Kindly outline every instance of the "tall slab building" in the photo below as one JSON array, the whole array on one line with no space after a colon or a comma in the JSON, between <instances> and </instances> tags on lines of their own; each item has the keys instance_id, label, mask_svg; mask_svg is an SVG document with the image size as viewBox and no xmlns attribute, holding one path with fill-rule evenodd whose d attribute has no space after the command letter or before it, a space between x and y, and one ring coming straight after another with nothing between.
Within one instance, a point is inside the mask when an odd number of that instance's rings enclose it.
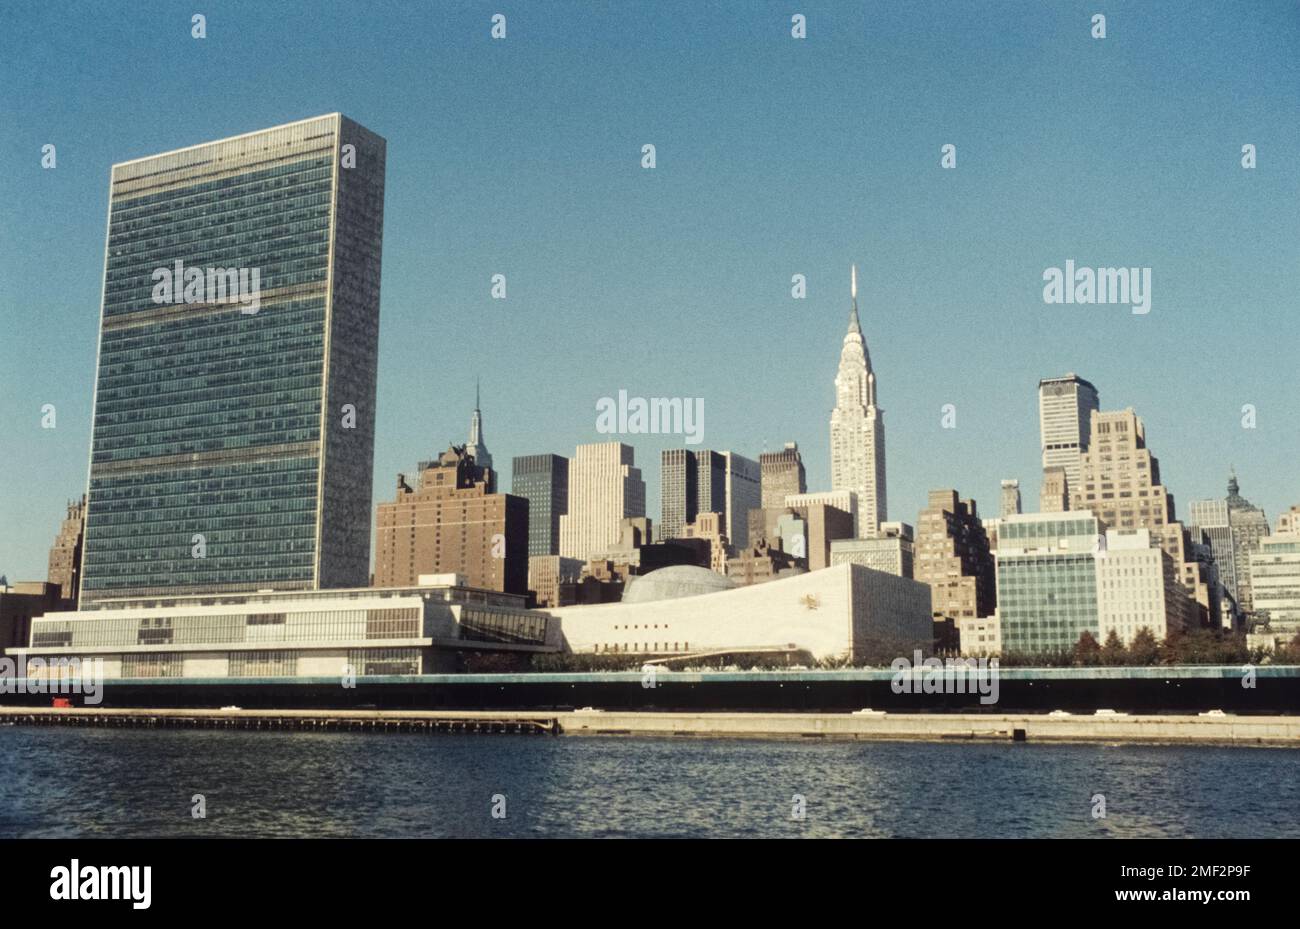
<instances>
[{"instance_id":1,"label":"tall slab building","mask_svg":"<svg viewBox=\"0 0 1300 929\"><path fill-rule=\"evenodd\" d=\"M81 592L82 603L122 596L365 586L368 580L373 446L386 142L368 130L335 113L112 166Z\"/></svg>"},{"instance_id":2,"label":"tall slab building","mask_svg":"<svg viewBox=\"0 0 1300 929\"><path fill-rule=\"evenodd\" d=\"M1044 473L1053 468L1062 468L1066 479L1067 507L1077 508L1071 501L1080 488L1082 455L1088 451L1091 432L1091 414L1099 409L1099 397L1095 386L1071 372L1064 376L1040 380L1038 388L1042 461Z\"/></svg>"},{"instance_id":3,"label":"tall slab building","mask_svg":"<svg viewBox=\"0 0 1300 929\"><path fill-rule=\"evenodd\" d=\"M661 454L661 518L657 538L663 540L683 537L687 525L693 522L699 514L716 513L722 517L720 529L732 544L743 546L748 538L748 512L761 504L761 472L758 463L730 451L693 450L683 449L665 449Z\"/></svg>"},{"instance_id":4,"label":"tall slab building","mask_svg":"<svg viewBox=\"0 0 1300 929\"><path fill-rule=\"evenodd\" d=\"M594 554L608 552L619 542L622 532L622 521L626 518L645 517L645 485L640 469L635 466L633 448L620 442L605 442L578 446L569 466L568 512L560 516L560 556L586 560Z\"/></svg>"},{"instance_id":5,"label":"tall slab building","mask_svg":"<svg viewBox=\"0 0 1300 929\"><path fill-rule=\"evenodd\" d=\"M529 500L528 555L533 556L558 555L560 550L560 517L568 511L568 489L569 459L551 453L513 457L511 494Z\"/></svg>"},{"instance_id":6,"label":"tall slab building","mask_svg":"<svg viewBox=\"0 0 1300 929\"><path fill-rule=\"evenodd\" d=\"M836 382L836 404L830 420L832 490L848 490L856 494L858 503L857 535L861 538L875 537L879 522L887 520L885 446L882 412L877 405L876 381L859 321L856 297L856 266L851 275L851 295L852 305L848 331L843 340Z\"/></svg>"}]
</instances>

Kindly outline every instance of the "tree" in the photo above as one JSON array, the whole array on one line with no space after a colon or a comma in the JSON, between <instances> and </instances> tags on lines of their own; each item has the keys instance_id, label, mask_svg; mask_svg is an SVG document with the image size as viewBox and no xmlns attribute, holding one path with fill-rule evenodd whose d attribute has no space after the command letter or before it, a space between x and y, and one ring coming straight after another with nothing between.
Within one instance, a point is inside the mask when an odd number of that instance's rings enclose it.
<instances>
[{"instance_id":1,"label":"tree","mask_svg":"<svg viewBox=\"0 0 1300 929\"><path fill-rule=\"evenodd\" d=\"M1128 651L1131 664L1139 666L1147 666L1155 664L1159 655L1159 646L1150 628L1144 626L1136 633Z\"/></svg>"},{"instance_id":2,"label":"tree","mask_svg":"<svg viewBox=\"0 0 1300 929\"><path fill-rule=\"evenodd\" d=\"M1084 666L1094 666L1100 663L1100 647L1096 639L1090 631L1084 630L1074 648L1074 660L1077 665Z\"/></svg>"},{"instance_id":3,"label":"tree","mask_svg":"<svg viewBox=\"0 0 1300 929\"><path fill-rule=\"evenodd\" d=\"M1128 659L1128 653L1116 630L1112 627L1101 650L1100 656L1102 663L1108 666L1117 666L1124 665Z\"/></svg>"}]
</instances>

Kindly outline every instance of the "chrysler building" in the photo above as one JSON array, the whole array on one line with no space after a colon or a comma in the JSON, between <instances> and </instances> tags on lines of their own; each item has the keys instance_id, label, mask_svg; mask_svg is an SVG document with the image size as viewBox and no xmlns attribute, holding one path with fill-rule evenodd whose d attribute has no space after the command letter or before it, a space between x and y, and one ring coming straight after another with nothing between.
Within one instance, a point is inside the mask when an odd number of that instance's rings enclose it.
<instances>
[{"instance_id":1,"label":"chrysler building","mask_svg":"<svg viewBox=\"0 0 1300 929\"><path fill-rule=\"evenodd\" d=\"M856 265L851 276L852 306L848 329L843 341L838 371L835 379L836 403L830 420L832 490L856 493L858 504L857 536L864 538L875 537L879 523L887 519L883 413L877 406L876 381L859 321L856 297Z\"/></svg>"}]
</instances>

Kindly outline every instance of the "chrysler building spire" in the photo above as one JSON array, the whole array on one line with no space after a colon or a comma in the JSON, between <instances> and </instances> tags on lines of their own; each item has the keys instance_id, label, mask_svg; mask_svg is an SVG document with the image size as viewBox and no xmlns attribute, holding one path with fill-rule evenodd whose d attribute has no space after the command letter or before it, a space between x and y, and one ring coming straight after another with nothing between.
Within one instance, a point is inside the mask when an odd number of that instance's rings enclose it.
<instances>
[{"instance_id":1,"label":"chrysler building spire","mask_svg":"<svg viewBox=\"0 0 1300 929\"><path fill-rule=\"evenodd\" d=\"M843 340L838 371L835 379L836 403L830 421L832 490L849 490L857 495L858 520L857 535L863 538L875 536L879 522L887 520L885 480L884 428L881 410L877 407L876 382L858 315L856 265L851 269L851 311L848 330Z\"/></svg>"}]
</instances>

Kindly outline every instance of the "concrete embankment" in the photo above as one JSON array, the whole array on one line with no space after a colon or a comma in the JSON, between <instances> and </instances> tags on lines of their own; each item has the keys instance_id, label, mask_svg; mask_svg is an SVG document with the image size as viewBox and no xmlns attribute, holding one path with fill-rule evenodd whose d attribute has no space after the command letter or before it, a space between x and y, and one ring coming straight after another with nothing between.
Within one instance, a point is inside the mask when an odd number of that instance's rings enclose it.
<instances>
[{"instance_id":1,"label":"concrete embankment","mask_svg":"<svg viewBox=\"0 0 1300 929\"><path fill-rule=\"evenodd\" d=\"M1178 743L1260 744L1300 746L1300 717L1070 715L1026 714L909 714L625 713L580 711L560 716L564 734L850 739L855 740L1012 741L1080 741Z\"/></svg>"},{"instance_id":2,"label":"concrete embankment","mask_svg":"<svg viewBox=\"0 0 1300 929\"><path fill-rule=\"evenodd\" d=\"M578 710L549 712L344 710L194 709L0 707L0 724L121 728L173 728L399 732L403 733L554 734L602 736L865 740L1195 743L1300 747L1300 716L1269 716L980 714L644 712Z\"/></svg>"}]
</instances>

